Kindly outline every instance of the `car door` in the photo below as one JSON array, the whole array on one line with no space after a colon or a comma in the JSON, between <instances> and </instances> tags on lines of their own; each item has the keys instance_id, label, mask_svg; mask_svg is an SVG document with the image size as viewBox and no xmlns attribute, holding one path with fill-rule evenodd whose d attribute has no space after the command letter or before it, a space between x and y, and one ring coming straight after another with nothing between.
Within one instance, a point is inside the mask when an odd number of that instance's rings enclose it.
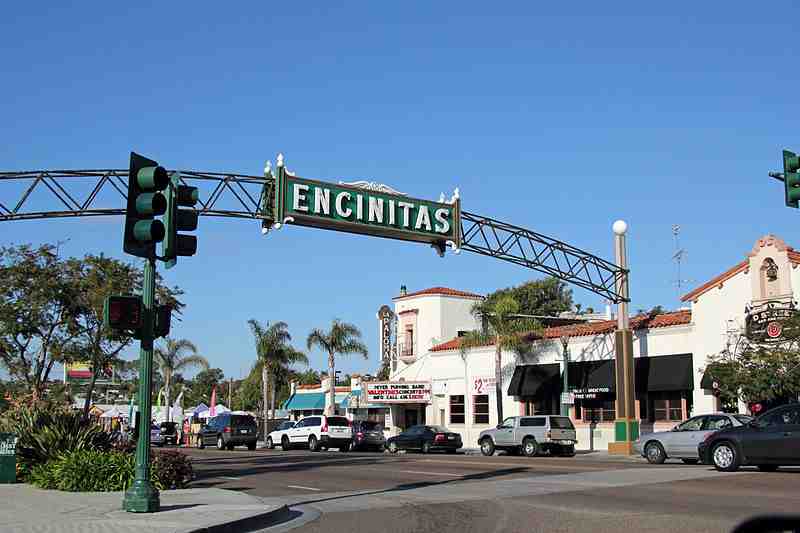
<instances>
[{"instance_id":1,"label":"car door","mask_svg":"<svg viewBox=\"0 0 800 533\"><path fill-rule=\"evenodd\" d=\"M785 413L785 419L787 423L784 427L784 442L781 448L782 452L781 461L787 464L800 464L800 406L796 405L787 409L787 413Z\"/></svg>"},{"instance_id":2,"label":"car door","mask_svg":"<svg viewBox=\"0 0 800 533\"><path fill-rule=\"evenodd\" d=\"M207 425L203 428L202 432L203 442L204 445L210 445L215 444L216 438L215 433L216 431L215 426L217 422L218 418L212 418Z\"/></svg>"},{"instance_id":3,"label":"car door","mask_svg":"<svg viewBox=\"0 0 800 533\"><path fill-rule=\"evenodd\" d=\"M673 457L697 457L697 447L700 441L699 434L702 433L703 426L706 420L706 415L691 418L677 426L672 432L668 433L662 441L665 445L665 450L668 456Z\"/></svg>"},{"instance_id":4,"label":"car door","mask_svg":"<svg viewBox=\"0 0 800 533\"><path fill-rule=\"evenodd\" d=\"M407 450L414 449L418 447L418 441L422 428L421 426L413 426L401 434L399 439L400 443L400 447Z\"/></svg>"},{"instance_id":5,"label":"car door","mask_svg":"<svg viewBox=\"0 0 800 533\"><path fill-rule=\"evenodd\" d=\"M790 456L791 452L783 449L790 441L792 432L787 415L787 408L773 410L755 420L753 430L742 436L741 443L747 461L753 465L763 461L769 462L783 460L780 458Z\"/></svg>"},{"instance_id":6,"label":"car door","mask_svg":"<svg viewBox=\"0 0 800 533\"><path fill-rule=\"evenodd\" d=\"M495 444L499 446L508 446L514 444L514 432L516 424L516 417L509 417L504 420L500 427L495 431Z\"/></svg>"},{"instance_id":7,"label":"car door","mask_svg":"<svg viewBox=\"0 0 800 533\"><path fill-rule=\"evenodd\" d=\"M299 436L302 432L304 427L307 422L307 419L302 419L291 429L287 431L287 437L291 443L296 443L300 441Z\"/></svg>"}]
</instances>

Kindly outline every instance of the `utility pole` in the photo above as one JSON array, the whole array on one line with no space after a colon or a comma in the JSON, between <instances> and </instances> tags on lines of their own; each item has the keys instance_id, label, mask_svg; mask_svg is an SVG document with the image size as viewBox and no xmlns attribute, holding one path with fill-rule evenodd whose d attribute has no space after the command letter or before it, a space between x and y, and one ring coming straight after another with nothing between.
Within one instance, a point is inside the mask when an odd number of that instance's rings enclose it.
<instances>
[{"instance_id":1,"label":"utility pole","mask_svg":"<svg viewBox=\"0 0 800 533\"><path fill-rule=\"evenodd\" d=\"M622 300L618 303L617 330L615 334L616 400L615 441L610 443L608 450L610 454L633 455L633 442L638 438L639 430L639 423L636 418L635 405L633 338L629 320L629 273L626 252L626 234L628 227L624 221L618 220L613 225L615 249L615 259L620 272L617 282L617 291Z\"/></svg>"},{"instance_id":2,"label":"utility pole","mask_svg":"<svg viewBox=\"0 0 800 533\"><path fill-rule=\"evenodd\" d=\"M564 363L562 380L563 378L562 392L560 400L561 408L561 416L569 416L570 412L570 407L573 403L569 389L568 371L569 367L569 348L568 350L569 337L565 335L560 338L563 350L563 361Z\"/></svg>"},{"instance_id":3,"label":"utility pole","mask_svg":"<svg viewBox=\"0 0 800 533\"><path fill-rule=\"evenodd\" d=\"M228 405L231 410L235 410L233 409L232 398L232 390L233 378L229 378L229 388L228 401Z\"/></svg>"}]
</instances>

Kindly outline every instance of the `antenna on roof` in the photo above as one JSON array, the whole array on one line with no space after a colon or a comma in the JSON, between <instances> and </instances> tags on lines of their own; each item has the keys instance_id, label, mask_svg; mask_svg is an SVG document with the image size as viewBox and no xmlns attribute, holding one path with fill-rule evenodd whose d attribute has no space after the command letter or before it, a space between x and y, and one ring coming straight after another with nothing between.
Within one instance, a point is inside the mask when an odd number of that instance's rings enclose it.
<instances>
[{"instance_id":1,"label":"antenna on roof","mask_svg":"<svg viewBox=\"0 0 800 533\"><path fill-rule=\"evenodd\" d=\"M686 284L693 282L691 279L682 279L682 264L687 255L687 251L680 247L679 236L681 229L680 225L676 224L672 224L672 230L674 241L675 251L672 258L676 266L676 277L672 284L675 285L678 298L680 298L681 293Z\"/></svg>"}]
</instances>

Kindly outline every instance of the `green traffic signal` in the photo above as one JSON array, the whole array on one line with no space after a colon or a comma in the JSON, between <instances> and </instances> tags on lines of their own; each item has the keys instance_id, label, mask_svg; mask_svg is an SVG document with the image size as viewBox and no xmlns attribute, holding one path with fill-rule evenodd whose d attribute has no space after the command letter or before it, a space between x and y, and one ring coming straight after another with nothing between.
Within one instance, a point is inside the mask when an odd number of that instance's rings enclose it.
<instances>
[{"instance_id":1,"label":"green traffic signal","mask_svg":"<svg viewBox=\"0 0 800 533\"><path fill-rule=\"evenodd\" d=\"M123 248L126 253L145 258L155 257L155 245L164 239L166 231L163 223L153 218L164 214L167 210L168 204L167 200L161 192L169 185L170 181L167 171L156 162L132 152L130 160L126 216Z\"/></svg>"},{"instance_id":2,"label":"green traffic signal","mask_svg":"<svg viewBox=\"0 0 800 533\"><path fill-rule=\"evenodd\" d=\"M797 208L800 204L800 173L797 171L800 170L800 158L794 153L784 149L783 156L785 194L785 203L787 207L792 207Z\"/></svg>"},{"instance_id":3,"label":"green traffic signal","mask_svg":"<svg viewBox=\"0 0 800 533\"><path fill-rule=\"evenodd\" d=\"M166 260L166 269L175 266L178 257L195 255L197 248L197 238L193 235L178 234L179 231L193 231L197 229L198 223L198 212L193 209L180 209L180 207L194 207L199 200L199 192L197 188L180 184L180 176L176 172L166 192L167 210L164 218L166 233L163 244L163 256Z\"/></svg>"}]
</instances>

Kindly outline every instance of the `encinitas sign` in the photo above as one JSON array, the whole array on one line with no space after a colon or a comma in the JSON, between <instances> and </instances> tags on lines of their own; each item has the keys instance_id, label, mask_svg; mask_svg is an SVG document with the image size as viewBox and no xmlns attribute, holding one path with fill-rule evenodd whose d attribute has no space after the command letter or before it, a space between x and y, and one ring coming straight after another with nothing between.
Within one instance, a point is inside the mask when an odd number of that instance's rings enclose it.
<instances>
[{"instance_id":1,"label":"encinitas sign","mask_svg":"<svg viewBox=\"0 0 800 533\"><path fill-rule=\"evenodd\" d=\"M275 221L334 230L440 245L443 251L447 243L455 249L460 248L460 200L455 194L450 202L434 202L386 192L387 186L378 187L365 182L362 187L352 184L334 184L293 176L279 166L276 178Z\"/></svg>"}]
</instances>

